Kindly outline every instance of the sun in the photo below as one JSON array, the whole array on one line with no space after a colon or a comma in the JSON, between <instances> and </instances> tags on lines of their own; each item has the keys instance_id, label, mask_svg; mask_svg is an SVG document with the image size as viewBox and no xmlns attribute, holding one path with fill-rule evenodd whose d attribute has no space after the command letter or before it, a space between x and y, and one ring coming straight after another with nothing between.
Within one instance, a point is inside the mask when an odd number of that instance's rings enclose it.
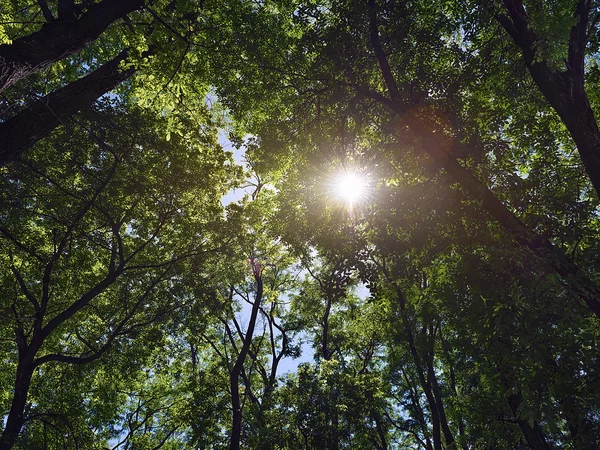
<instances>
[{"instance_id":1,"label":"sun","mask_svg":"<svg viewBox=\"0 0 600 450\"><path fill-rule=\"evenodd\" d=\"M357 172L351 171L346 171L336 176L333 184L335 196L351 207L365 199L368 187L368 182L367 178Z\"/></svg>"}]
</instances>

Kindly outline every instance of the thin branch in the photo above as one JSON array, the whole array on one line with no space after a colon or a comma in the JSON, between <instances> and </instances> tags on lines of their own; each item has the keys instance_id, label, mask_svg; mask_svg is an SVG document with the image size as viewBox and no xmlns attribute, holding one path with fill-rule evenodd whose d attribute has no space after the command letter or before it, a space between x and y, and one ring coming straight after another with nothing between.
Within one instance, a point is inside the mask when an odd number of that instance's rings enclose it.
<instances>
[{"instance_id":1,"label":"thin branch","mask_svg":"<svg viewBox=\"0 0 600 450\"><path fill-rule=\"evenodd\" d=\"M0 233L6 238L12 242L20 249L24 251L31 256L37 259L38 261L43 262L43 258L34 251L21 242L7 229L1 226L0 227Z\"/></svg>"},{"instance_id":2,"label":"thin branch","mask_svg":"<svg viewBox=\"0 0 600 450\"><path fill-rule=\"evenodd\" d=\"M88 356L75 356L56 354L49 354L37 359L34 364L38 367L47 362L54 361L63 362L78 365L86 364L97 359L109 349L116 338L129 333L135 329L150 324L166 313L158 314L148 321L132 325L127 328L124 327L140 306L147 298L157 285L164 280L166 275L170 269L167 269L151 283L141 295L136 303L120 322L108 338L104 345L94 353ZM172 311L172 306L168 311Z\"/></svg>"},{"instance_id":3,"label":"thin branch","mask_svg":"<svg viewBox=\"0 0 600 450\"><path fill-rule=\"evenodd\" d=\"M156 20L168 30L176 37L181 40L187 44L189 49L190 42L187 38L181 35L172 27L167 23L155 12L147 5L146 4L143 8L149 12L153 17Z\"/></svg>"},{"instance_id":4,"label":"thin branch","mask_svg":"<svg viewBox=\"0 0 600 450\"><path fill-rule=\"evenodd\" d=\"M40 313L40 305L37 300L33 294L26 285L25 281L18 270L17 270L15 266L11 266L11 270L13 274L17 280L22 291L26 297L33 306L36 313Z\"/></svg>"},{"instance_id":5,"label":"thin branch","mask_svg":"<svg viewBox=\"0 0 600 450\"><path fill-rule=\"evenodd\" d=\"M42 292L41 307L44 312L46 308L49 300L49 287L51 274L55 264L61 257L76 227L92 207L98 197L105 189L116 172L119 162L116 158L107 176L96 190L89 201L83 206L79 212L71 222L64 235L57 247L54 253L44 270L42 282Z\"/></svg>"}]
</instances>

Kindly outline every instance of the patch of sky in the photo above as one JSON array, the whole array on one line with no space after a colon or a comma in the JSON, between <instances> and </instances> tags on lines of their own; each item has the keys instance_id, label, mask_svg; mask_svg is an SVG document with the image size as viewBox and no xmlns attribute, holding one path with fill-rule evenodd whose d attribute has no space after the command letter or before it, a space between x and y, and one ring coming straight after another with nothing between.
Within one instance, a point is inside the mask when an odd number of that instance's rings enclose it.
<instances>
[{"instance_id":1,"label":"patch of sky","mask_svg":"<svg viewBox=\"0 0 600 450\"><path fill-rule=\"evenodd\" d=\"M246 149L244 145L237 149L228 138L225 130L220 130L218 140L224 151L230 152L232 153L235 164L242 166L244 169L248 169L247 163L245 157ZM221 202L223 206L227 206L228 204L237 202L243 199L245 195L251 194L253 190L252 186L234 188L222 197Z\"/></svg>"}]
</instances>

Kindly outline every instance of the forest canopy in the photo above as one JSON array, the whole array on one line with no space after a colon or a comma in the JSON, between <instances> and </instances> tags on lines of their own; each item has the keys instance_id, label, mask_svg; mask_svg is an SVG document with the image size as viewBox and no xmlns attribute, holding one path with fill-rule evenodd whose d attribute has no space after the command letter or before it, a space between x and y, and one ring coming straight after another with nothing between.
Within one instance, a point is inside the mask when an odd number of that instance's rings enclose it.
<instances>
[{"instance_id":1,"label":"forest canopy","mask_svg":"<svg viewBox=\"0 0 600 450\"><path fill-rule=\"evenodd\" d=\"M0 0L0 450L23 449L425 449L560 449L600 449L600 163L600 3L590 0Z\"/></svg>"}]
</instances>

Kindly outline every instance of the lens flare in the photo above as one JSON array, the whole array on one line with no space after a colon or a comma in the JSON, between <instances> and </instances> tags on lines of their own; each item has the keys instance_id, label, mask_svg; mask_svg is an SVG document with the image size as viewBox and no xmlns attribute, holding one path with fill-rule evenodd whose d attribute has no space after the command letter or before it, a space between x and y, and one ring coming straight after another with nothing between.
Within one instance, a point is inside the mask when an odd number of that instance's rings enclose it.
<instances>
[{"instance_id":1,"label":"lens flare","mask_svg":"<svg viewBox=\"0 0 600 450\"><path fill-rule=\"evenodd\" d=\"M358 173L351 171L346 171L346 172L339 174L334 181L334 189L336 197L351 207L360 202L365 198L367 192L368 182L366 178Z\"/></svg>"}]
</instances>

